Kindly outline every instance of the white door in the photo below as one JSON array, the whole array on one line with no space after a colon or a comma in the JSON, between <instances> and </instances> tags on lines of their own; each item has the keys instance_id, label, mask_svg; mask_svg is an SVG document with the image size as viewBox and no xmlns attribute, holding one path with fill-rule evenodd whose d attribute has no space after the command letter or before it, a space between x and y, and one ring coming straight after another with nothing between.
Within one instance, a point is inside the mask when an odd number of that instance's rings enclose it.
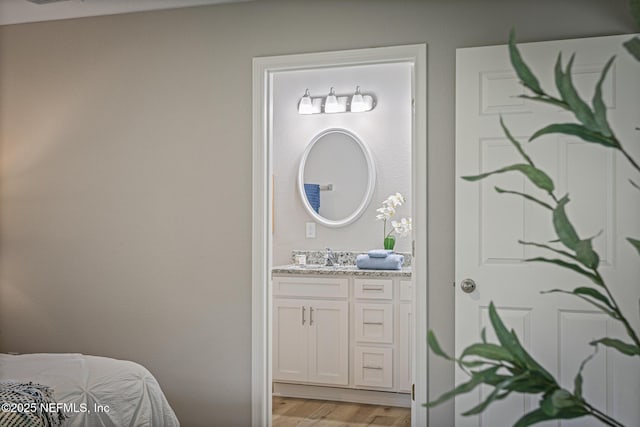
<instances>
[{"instance_id":1,"label":"white door","mask_svg":"<svg viewBox=\"0 0 640 427\"><path fill-rule=\"evenodd\" d=\"M308 381L315 383L342 385L348 385L348 303L344 301L336 301L308 300L309 310L309 370Z\"/></svg>"},{"instance_id":2,"label":"white door","mask_svg":"<svg viewBox=\"0 0 640 427\"><path fill-rule=\"evenodd\" d=\"M536 163L554 179L559 196L570 192L569 216L583 239L603 231L594 243L601 256L601 270L613 289L615 297L637 330L640 325L638 311L640 259L624 237L640 237L640 193L629 185L628 178L639 179L624 158L612 150L562 135L550 136L531 143L525 142L535 131L554 122L574 122L572 115L551 106L526 101L515 96L525 93L511 67L506 46L461 49L457 50L456 101L456 322L455 330L456 354L472 343L479 342L482 327L491 330L487 314L489 302L493 300L507 326L513 328L531 353L571 391L579 363L593 350L587 342L607 335L624 337L618 323L574 297L560 294L541 295L540 291L556 288L570 290L585 284L583 277L555 266L522 262L527 258L543 254L540 250L518 244L518 240L548 242L555 239L550 213L516 196L496 194L495 186L517 191L532 191L531 185L516 173L499 175L474 183L461 180L460 176L490 171L522 160L505 137L499 124L500 113L513 135L518 138ZM595 84L607 60L615 54L617 58L603 87L611 125L619 138L636 159L640 159L637 127L640 123L640 67L621 46L630 36L595 38L520 45L523 56L547 91L554 93L553 69L558 53L562 50L565 63L575 51L574 79L579 90L590 104ZM588 364L584 374L585 395L588 401L628 425L640 426L640 371L638 361L611 350L600 349L596 357ZM476 405L488 395L485 388L456 399L456 426L509 426L522 415L537 407L537 400L514 396L494 404L479 416L463 417L458 414ZM559 424L563 426L597 426L599 422L586 418ZM459 283L466 278L473 279L478 287L473 293L464 293ZM468 379L460 370L456 370L456 385Z\"/></svg>"},{"instance_id":3,"label":"white door","mask_svg":"<svg viewBox=\"0 0 640 427\"><path fill-rule=\"evenodd\" d=\"M273 342L273 368L273 380L296 381L307 381L307 345L309 314L308 306L304 300L273 298L273 332L272 336Z\"/></svg>"}]
</instances>

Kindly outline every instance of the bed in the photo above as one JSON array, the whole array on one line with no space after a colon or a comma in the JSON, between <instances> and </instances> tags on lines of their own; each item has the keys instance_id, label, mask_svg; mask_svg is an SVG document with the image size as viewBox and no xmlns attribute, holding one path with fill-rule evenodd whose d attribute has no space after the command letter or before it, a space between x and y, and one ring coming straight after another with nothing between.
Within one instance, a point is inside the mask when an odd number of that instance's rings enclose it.
<instances>
[{"instance_id":1,"label":"bed","mask_svg":"<svg viewBox=\"0 0 640 427\"><path fill-rule=\"evenodd\" d=\"M68 427L178 427L179 423L157 381L147 369L135 362L78 354L52 354L45 353L17 355L0 354L0 383L31 383L44 385L53 389L53 397L67 417L61 425Z\"/></svg>"}]
</instances>

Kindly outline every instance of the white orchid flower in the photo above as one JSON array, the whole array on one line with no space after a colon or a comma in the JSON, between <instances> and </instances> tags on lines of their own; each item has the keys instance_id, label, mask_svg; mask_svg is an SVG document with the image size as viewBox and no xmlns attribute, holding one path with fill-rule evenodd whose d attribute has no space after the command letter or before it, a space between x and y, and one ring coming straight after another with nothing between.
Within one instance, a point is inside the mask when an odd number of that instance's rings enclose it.
<instances>
[{"instance_id":1,"label":"white orchid flower","mask_svg":"<svg viewBox=\"0 0 640 427\"><path fill-rule=\"evenodd\" d=\"M396 193L392 195L391 195L385 200L384 204L395 207L400 206L404 203L404 199L402 195L400 193Z\"/></svg>"},{"instance_id":2,"label":"white orchid flower","mask_svg":"<svg viewBox=\"0 0 640 427\"><path fill-rule=\"evenodd\" d=\"M395 208L391 206L385 206L376 210L379 214L379 215L375 217L379 219L383 219L387 220L388 219L395 214ZM378 217L382 216L382 218Z\"/></svg>"},{"instance_id":3,"label":"white orchid flower","mask_svg":"<svg viewBox=\"0 0 640 427\"><path fill-rule=\"evenodd\" d=\"M399 221L392 221L391 223L395 233L402 237L406 237L411 232L412 228L412 223L411 218L403 218Z\"/></svg>"}]
</instances>

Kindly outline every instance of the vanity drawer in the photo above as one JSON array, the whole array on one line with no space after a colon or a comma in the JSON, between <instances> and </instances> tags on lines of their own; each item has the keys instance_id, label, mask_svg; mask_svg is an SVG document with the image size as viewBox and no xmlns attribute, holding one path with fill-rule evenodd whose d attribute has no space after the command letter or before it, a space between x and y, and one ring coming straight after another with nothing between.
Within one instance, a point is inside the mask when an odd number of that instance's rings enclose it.
<instances>
[{"instance_id":1,"label":"vanity drawer","mask_svg":"<svg viewBox=\"0 0 640 427\"><path fill-rule=\"evenodd\" d=\"M384 343L389 344L393 344L393 305L390 303L376 304L354 303L355 317L355 337L356 341L361 342Z\"/></svg>"},{"instance_id":2,"label":"vanity drawer","mask_svg":"<svg viewBox=\"0 0 640 427\"><path fill-rule=\"evenodd\" d=\"M391 348L363 347L356 347L354 357L354 366L355 370L354 375L354 384L358 386L372 387L393 388L393 354Z\"/></svg>"},{"instance_id":3,"label":"vanity drawer","mask_svg":"<svg viewBox=\"0 0 640 427\"><path fill-rule=\"evenodd\" d=\"M309 297L332 298L348 298L348 279L331 277L324 278L310 277L273 277L273 295L284 297Z\"/></svg>"},{"instance_id":4,"label":"vanity drawer","mask_svg":"<svg viewBox=\"0 0 640 427\"><path fill-rule=\"evenodd\" d=\"M361 279L354 279L354 297L358 299L374 299L391 300L393 297L393 288L391 279L370 279L365 278Z\"/></svg>"}]
</instances>

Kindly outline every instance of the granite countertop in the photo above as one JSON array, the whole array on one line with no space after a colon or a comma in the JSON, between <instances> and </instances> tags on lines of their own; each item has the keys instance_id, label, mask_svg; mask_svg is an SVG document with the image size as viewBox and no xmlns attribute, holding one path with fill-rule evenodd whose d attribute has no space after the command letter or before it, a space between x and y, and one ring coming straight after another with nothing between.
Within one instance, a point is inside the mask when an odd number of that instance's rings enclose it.
<instances>
[{"instance_id":1,"label":"granite countertop","mask_svg":"<svg viewBox=\"0 0 640 427\"><path fill-rule=\"evenodd\" d=\"M328 266L313 264L302 265L290 264L291 265L276 266L271 269L273 276L298 275L328 275L343 276L386 277L411 277L411 267L404 267L400 270L380 270L360 269L353 265L346 265Z\"/></svg>"}]
</instances>

